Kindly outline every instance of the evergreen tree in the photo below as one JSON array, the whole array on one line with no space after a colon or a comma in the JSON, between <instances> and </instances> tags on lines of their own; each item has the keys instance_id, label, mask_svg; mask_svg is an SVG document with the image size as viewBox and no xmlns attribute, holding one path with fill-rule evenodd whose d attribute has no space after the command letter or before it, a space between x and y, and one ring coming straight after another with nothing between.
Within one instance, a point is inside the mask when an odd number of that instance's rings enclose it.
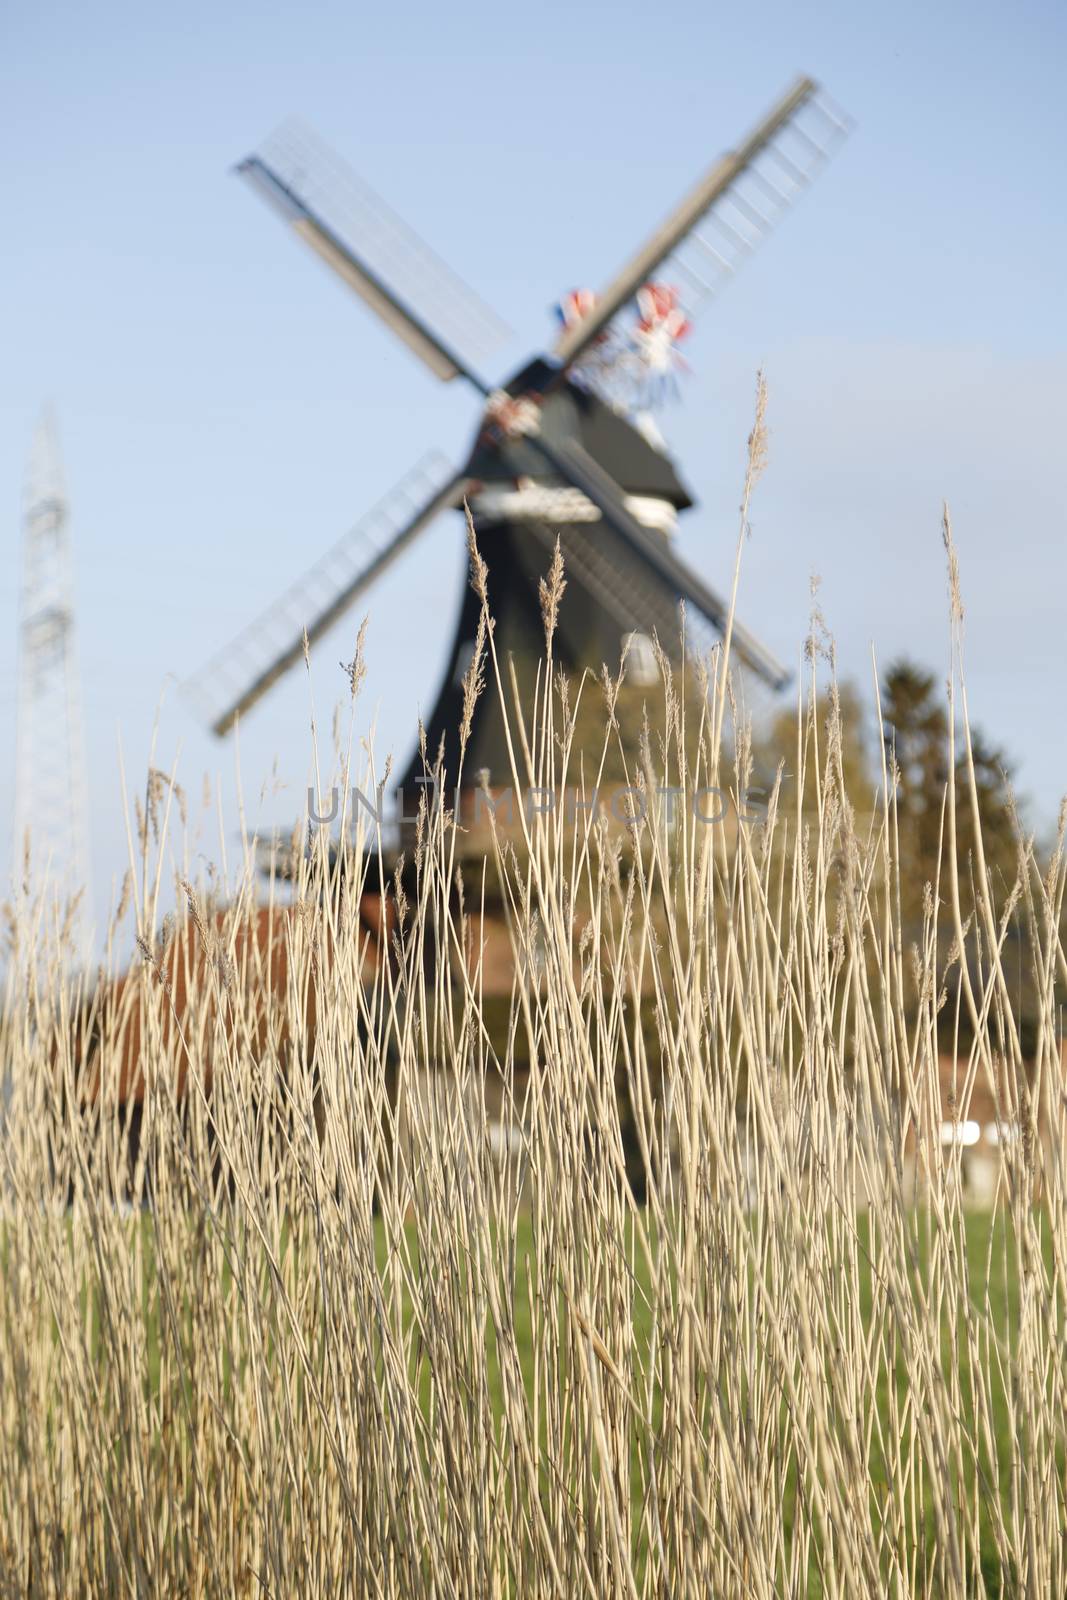
<instances>
[{"instance_id":1,"label":"evergreen tree","mask_svg":"<svg viewBox=\"0 0 1067 1600\"><path fill-rule=\"evenodd\" d=\"M925 884L936 882L939 858L945 862L948 840L945 824L945 799L951 759L947 710L933 676L907 660L898 660L884 674L881 698L886 756L897 776L896 805L899 835L902 907L908 921L920 916ZM1011 793L1011 768L1004 754L978 729L972 729L971 747L983 847L995 899L1002 903L1015 881L1016 842ZM961 733L957 733L955 753L957 858L963 904L969 911L972 899L970 888L976 841L966 753Z\"/></svg>"}]
</instances>

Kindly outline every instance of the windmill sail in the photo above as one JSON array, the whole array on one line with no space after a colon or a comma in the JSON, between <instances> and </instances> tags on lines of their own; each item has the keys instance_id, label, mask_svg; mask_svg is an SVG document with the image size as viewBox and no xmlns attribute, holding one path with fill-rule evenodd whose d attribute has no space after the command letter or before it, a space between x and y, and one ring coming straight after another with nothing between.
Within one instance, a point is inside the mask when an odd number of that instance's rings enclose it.
<instances>
[{"instance_id":1,"label":"windmill sail","mask_svg":"<svg viewBox=\"0 0 1067 1600\"><path fill-rule=\"evenodd\" d=\"M667 455L619 404L573 370L637 292L663 270L672 276L670 302L688 317L718 292L807 186L848 131L848 123L813 80L802 77L740 146L718 162L610 284L593 308L565 331L551 357L535 357L494 391L478 377L474 363L503 330L501 324L345 166L306 131L290 124L238 169L440 379L466 378L488 402L467 464L459 471L431 456L255 624L188 685L221 735L301 658L305 644L329 628L441 510L458 505L467 492L485 550L498 648L512 656L522 683L534 684L543 641L535 563L559 534L572 582L562 608L560 660L581 671L613 658L635 634L658 633L668 653L679 646L679 604L686 608L685 652L724 633L729 617L727 602L679 559L666 535L693 501ZM448 742L459 723L464 678L479 625L474 591L465 595L449 664L427 725L428 748L444 750L447 770L459 771L461 752ZM776 690L789 681L782 664L735 620L730 627L735 656L751 677ZM482 709L467 768L504 766L491 714Z\"/></svg>"},{"instance_id":2,"label":"windmill sail","mask_svg":"<svg viewBox=\"0 0 1067 1600\"><path fill-rule=\"evenodd\" d=\"M807 187L850 130L848 121L812 79L802 77L736 151L723 156L596 299L593 311L563 332L553 352L565 370L576 363L644 284L662 271L677 283L681 307L688 318L718 295L743 260L764 240Z\"/></svg>"},{"instance_id":3,"label":"windmill sail","mask_svg":"<svg viewBox=\"0 0 1067 1600\"><path fill-rule=\"evenodd\" d=\"M280 678L302 659L306 640L312 644L339 619L441 511L461 503L466 479L439 452L426 455L401 481L303 576L289 591L212 659L184 688L217 736L227 733L241 715L257 703Z\"/></svg>"},{"instance_id":4,"label":"windmill sail","mask_svg":"<svg viewBox=\"0 0 1067 1600\"><path fill-rule=\"evenodd\" d=\"M568 582L577 583L596 605L615 620L621 644L627 638L655 636L668 657L675 657L683 640L689 661L703 661L722 640L727 608L724 601L717 601L722 611L711 617L703 606L684 603L690 597L656 577L609 526L589 538L587 530L565 525L557 530L544 523L531 523L528 528L539 547L542 569L547 568L558 538ZM731 638L731 651L749 670L744 691L749 704L758 688L776 693L789 679L785 671L735 618ZM683 564L679 563L683 573L692 578Z\"/></svg>"},{"instance_id":5,"label":"windmill sail","mask_svg":"<svg viewBox=\"0 0 1067 1600\"><path fill-rule=\"evenodd\" d=\"M502 321L444 264L340 158L298 122L290 122L236 167L239 174L273 205L320 256L443 382L463 376L484 394L489 390L475 372L476 364L509 333Z\"/></svg>"},{"instance_id":6,"label":"windmill sail","mask_svg":"<svg viewBox=\"0 0 1067 1600\"><path fill-rule=\"evenodd\" d=\"M614 480L574 438L553 444L537 438L531 442L562 475L593 502L621 540L636 555L648 575L658 580L657 589L670 591L677 599L686 601L721 635L727 623L728 607L725 601L677 557L669 543L630 514ZM735 620L732 630L732 647L744 665L775 690L788 684L789 674L774 656Z\"/></svg>"}]
</instances>

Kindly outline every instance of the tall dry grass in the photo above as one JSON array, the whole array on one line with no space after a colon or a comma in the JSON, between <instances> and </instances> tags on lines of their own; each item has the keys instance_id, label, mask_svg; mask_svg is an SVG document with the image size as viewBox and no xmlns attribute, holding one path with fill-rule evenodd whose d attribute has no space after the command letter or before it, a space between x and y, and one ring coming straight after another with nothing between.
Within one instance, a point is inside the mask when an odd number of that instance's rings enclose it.
<instances>
[{"instance_id":1,"label":"tall dry grass","mask_svg":"<svg viewBox=\"0 0 1067 1600\"><path fill-rule=\"evenodd\" d=\"M122 1003L138 1011L146 1086L137 1165L127 1172L114 1017L95 1017L94 1098L69 1019L82 1000L25 907L5 999L0 1429L0 1592L11 1595L842 1596L1065 1594L1065 1080L1059 1041L1064 840L1048 866L1022 838L1013 904L995 899L980 852L962 868L951 843L974 789L946 791L942 878L931 887L921 941L906 949L898 914L893 774L884 771L881 809L859 826L845 794L834 720L821 744L816 650L808 661L788 779L780 772L764 819L737 822L747 763L745 731L732 699L727 641L697 702L664 664L656 736L632 767L649 816L626 827L539 813L479 855L449 812L430 807L416 840L417 878L388 960L371 973L355 908L374 856L331 858L320 835L298 862L294 913L278 916L285 963L273 969L240 939L255 874L216 923L203 884L182 891L208 957L190 965L181 1013L157 931L175 820L171 785L153 779L135 850L132 915L144 957ZM537 707L511 711L516 784L573 785L578 691L553 677L551 624L566 574L545 576L546 663ZM968 1210L962 1151L938 1133L990 1085L1004 1129L995 1223ZM506 1038L486 1033L480 932L489 903L503 907L516 970ZM1023 1063L1004 942L1009 917L1024 924L1041 1009L1036 1060ZM681 805L668 826L659 787L731 789L732 821L708 827ZM968 1024L950 1111L940 1101L938 1026L947 1003ZM468 689L510 697L487 617ZM641 1205L628 1184L624 1113L648 1174ZM960 626L955 559L946 521L955 646ZM962 683L954 673L954 720L968 738ZM111 938L116 963L132 945L124 922ZM517 1129L514 1154L500 1158L499 1126ZM763 447L756 429L746 503Z\"/></svg>"}]
</instances>

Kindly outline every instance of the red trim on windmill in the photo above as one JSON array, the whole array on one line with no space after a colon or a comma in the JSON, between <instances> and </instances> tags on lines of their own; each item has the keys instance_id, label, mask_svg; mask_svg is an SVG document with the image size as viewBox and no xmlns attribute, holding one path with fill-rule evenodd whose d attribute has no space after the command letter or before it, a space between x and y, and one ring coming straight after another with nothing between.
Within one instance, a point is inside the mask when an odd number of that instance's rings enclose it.
<instances>
[{"instance_id":1,"label":"red trim on windmill","mask_svg":"<svg viewBox=\"0 0 1067 1600\"><path fill-rule=\"evenodd\" d=\"M673 285L652 281L643 285L636 295L637 319L631 334L632 351L645 370L642 386L649 401L661 400L667 391L675 387L675 374L677 369L688 370L677 346L689 335L692 325L682 309L678 290Z\"/></svg>"},{"instance_id":2,"label":"red trim on windmill","mask_svg":"<svg viewBox=\"0 0 1067 1600\"><path fill-rule=\"evenodd\" d=\"M690 334L692 325L681 308L679 293L675 287L657 282L648 282L638 292L636 298L638 313L636 332L648 340L656 340L668 351L677 354L676 346Z\"/></svg>"},{"instance_id":3,"label":"red trim on windmill","mask_svg":"<svg viewBox=\"0 0 1067 1600\"><path fill-rule=\"evenodd\" d=\"M587 288L576 288L564 295L555 308L557 317L564 329L569 329L583 320L595 307L598 298L596 292ZM606 336L603 332L598 338L598 342Z\"/></svg>"},{"instance_id":4,"label":"red trim on windmill","mask_svg":"<svg viewBox=\"0 0 1067 1600\"><path fill-rule=\"evenodd\" d=\"M511 396L504 390L495 390L487 397L482 436L496 440L535 435L539 432L542 396L534 393Z\"/></svg>"}]
</instances>

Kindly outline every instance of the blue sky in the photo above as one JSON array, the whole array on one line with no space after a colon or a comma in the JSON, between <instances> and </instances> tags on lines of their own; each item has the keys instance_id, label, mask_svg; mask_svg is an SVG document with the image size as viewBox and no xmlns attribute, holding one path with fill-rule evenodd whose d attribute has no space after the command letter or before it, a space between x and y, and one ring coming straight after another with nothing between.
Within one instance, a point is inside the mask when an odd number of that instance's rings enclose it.
<instances>
[{"instance_id":1,"label":"blue sky","mask_svg":"<svg viewBox=\"0 0 1067 1600\"><path fill-rule=\"evenodd\" d=\"M0 507L10 554L0 576L7 656L0 695L0 746L13 753L17 547L23 472L35 418L46 399L57 409L72 505L98 905L103 908L126 856L116 750L132 774L143 773L161 694L157 766L172 763L196 797L208 772L232 795L233 751L204 737L174 688L434 445L460 456L474 419L469 394L436 385L232 176L228 168L290 112L312 123L516 330L498 373L547 339L550 303L571 285L602 283L707 164L753 123L800 69L818 77L858 123L852 138L809 196L701 322L689 348L693 373L662 425L701 502L679 533L684 554L713 583L728 573L755 371L762 364L770 386L771 457L746 555L742 616L785 660L798 659L814 572L844 674L869 683L871 661L907 652L941 674L948 663L945 582L939 528L942 497L953 507L964 583L972 713L1015 760L1034 823L1047 825L1067 784L1062 705L1067 678L1064 243L1064 12L1054 4L720 5L671 2L655 7L453 5L152 8L103 4L8 6L0 30L4 240L0 328ZM376 716L379 749L405 754L417 711L431 706L463 580L461 535L444 519L373 595L362 729ZM299 813L309 758L307 686L298 677L243 729L241 763L250 818L275 823ZM351 654L357 616L318 652L314 684L321 717L344 686L336 661ZM12 761L0 766L0 830L10 836Z\"/></svg>"}]
</instances>

